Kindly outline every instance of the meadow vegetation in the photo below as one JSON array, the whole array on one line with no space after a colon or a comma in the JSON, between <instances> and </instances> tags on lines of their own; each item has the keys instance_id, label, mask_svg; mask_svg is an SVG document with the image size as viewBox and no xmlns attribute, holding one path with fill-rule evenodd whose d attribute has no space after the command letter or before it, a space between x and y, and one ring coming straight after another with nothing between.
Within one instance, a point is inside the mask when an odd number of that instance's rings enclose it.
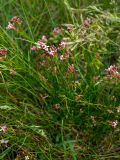
<instances>
[{"instance_id":1,"label":"meadow vegetation","mask_svg":"<svg viewBox=\"0 0 120 160\"><path fill-rule=\"evenodd\" d=\"M90 160L120 160L120 1L118 0L6 0L0 0L0 159L3 160Z\"/></svg>"}]
</instances>

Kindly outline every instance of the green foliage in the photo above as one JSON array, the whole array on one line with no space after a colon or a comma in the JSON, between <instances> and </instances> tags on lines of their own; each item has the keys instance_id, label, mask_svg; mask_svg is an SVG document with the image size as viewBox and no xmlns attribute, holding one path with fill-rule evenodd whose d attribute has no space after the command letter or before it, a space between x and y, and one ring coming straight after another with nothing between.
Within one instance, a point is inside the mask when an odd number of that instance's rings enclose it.
<instances>
[{"instance_id":1,"label":"green foliage","mask_svg":"<svg viewBox=\"0 0 120 160\"><path fill-rule=\"evenodd\" d=\"M0 49L7 49L7 54L2 55L3 50L0 53L0 143L0 159L5 160L20 160L29 158L31 160L78 160L82 159L87 160L108 160L120 159L119 147L120 143L119 139L120 129L119 125L120 117L120 93L120 61L119 57L120 45L120 20L119 1L109 0L90 0L78 0L74 1L70 0L53 0L49 1L45 0L7 0L9 1L0 0L0 20L1 24L0 31ZM18 23L15 30L5 29L13 16L18 16L22 21L21 25ZM47 37L44 48L40 44L43 35ZM58 49L52 57L50 54L50 46ZM55 33L55 27L59 27L60 33ZM65 47L60 47L60 42L65 42ZM36 52L30 50L34 45Z\"/></svg>"}]
</instances>

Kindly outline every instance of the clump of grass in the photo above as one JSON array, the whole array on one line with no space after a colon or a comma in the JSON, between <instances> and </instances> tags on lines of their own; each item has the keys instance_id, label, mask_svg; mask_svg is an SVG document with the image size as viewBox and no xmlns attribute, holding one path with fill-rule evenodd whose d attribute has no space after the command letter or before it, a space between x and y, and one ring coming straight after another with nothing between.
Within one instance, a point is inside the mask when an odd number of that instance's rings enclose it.
<instances>
[{"instance_id":1,"label":"clump of grass","mask_svg":"<svg viewBox=\"0 0 120 160\"><path fill-rule=\"evenodd\" d=\"M0 27L0 111L1 115L0 124L0 159L27 159L36 160L38 159L47 160L57 159L55 160L71 159L75 160L80 159L119 159L119 114L120 110L119 95L120 76L119 53L120 47L119 24L120 26L118 7L115 2L112 10L111 3L97 2L98 6L88 6L84 9L78 8L78 4L81 4L79 0L74 3L66 0L61 2L55 1L52 3L45 1L41 3L41 9L44 5L44 10L41 12L38 7L39 1L34 2L31 5L30 1L20 1L20 5L15 2L4 3L4 8L11 3L7 14L8 22L2 21L4 26ZM15 5L18 6L13 10L20 16L12 18L11 13ZM53 14L59 4L60 9ZM63 10L63 20L60 13ZM38 12L42 15L38 18ZM105 11L106 6L110 8ZM42 16L46 18L43 21ZM29 15L30 11L34 11ZM56 16L60 17L56 20ZM39 26L41 31L39 34Z\"/></svg>"}]
</instances>

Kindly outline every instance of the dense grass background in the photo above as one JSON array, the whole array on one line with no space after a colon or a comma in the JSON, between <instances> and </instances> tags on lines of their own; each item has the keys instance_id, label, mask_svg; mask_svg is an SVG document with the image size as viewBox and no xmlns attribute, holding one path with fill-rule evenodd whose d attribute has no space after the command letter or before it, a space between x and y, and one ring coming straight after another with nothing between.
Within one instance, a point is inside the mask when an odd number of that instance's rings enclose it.
<instances>
[{"instance_id":1,"label":"dense grass background","mask_svg":"<svg viewBox=\"0 0 120 160\"><path fill-rule=\"evenodd\" d=\"M119 57L120 49L120 2L116 0L74 0L25 0L0 0L0 48L4 48L8 49L8 54L0 57L0 126L6 125L8 130L4 132L0 129L0 139L8 140L7 144L0 144L0 159L5 160L23 160L28 158L32 160L107 160L120 159L120 126L119 124L120 116L116 109L120 106L120 79L113 76L111 79L108 79L105 70L111 65L116 65L120 70L120 61ZM57 57L49 58L42 57L41 51L36 53L31 51L31 47L43 36L41 35L46 35L48 39L48 43L57 45L62 38L66 39L69 45L70 57L68 60L62 61ZM21 25L17 31L6 30L9 20L16 15L23 21ZM62 27L65 29L58 37L54 37L52 32L55 27ZM82 31L86 17L91 19L92 23ZM70 64L74 64L75 70L72 74L67 74ZM111 126L111 122L117 120L118 124L115 128ZM73 30L69 32L66 26L70 26L71 23L73 26ZM45 62L43 66L41 62Z\"/></svg>"}]
</instances>

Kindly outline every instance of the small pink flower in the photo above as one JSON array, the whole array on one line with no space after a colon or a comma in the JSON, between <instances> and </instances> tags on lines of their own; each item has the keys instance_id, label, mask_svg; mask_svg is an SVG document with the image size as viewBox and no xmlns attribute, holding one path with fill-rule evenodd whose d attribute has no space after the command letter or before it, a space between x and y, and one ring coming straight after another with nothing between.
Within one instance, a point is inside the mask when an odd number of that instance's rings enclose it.
<instances>
[{"instance_id":1,"label":"small pink flower","mask_svg":"<svg viewBox=\"0 0 120 160\"><path fill-rule=\"evenodd\" d=\"M15 16L9 21L13 24L21 24L22 21L21 21L19 17Z\"/></svg>"},{"instance_id":2,"label":"small pink flower","mask_svg":"<svg viewBox=\"0 0 120 160\"><path fill-rule=\"evenodd\" d=\"M0 126L0 129L5 133L6 133L8 129L6 125L2 125L4 126Z\"/></svg>"},{"instance_id":3,"label":"small pink flower","mask_svg":"<svg viewBox=\"0 0 120 160\"><path fill-rule=\"evenodd\" d=\"M49 47L49 49L48 53L50 56L54 56L57 52L57 48L53 45Z\"/></svg>"},{"instance_id":4,"label":"small pink flower","mask_svg":"<svg viewBox=\"0 0 120 160\"><path fill-rule=\"evenodd\" d=\"M62 55L60 55L60 60L64 60L64 56Z\"/></svg>"},{"instance_id":5,"label":"small pink flower","mask_svg":"<svg viewBox=\"0 0 120 160\"><path fill-rule=\"evenodd\" d=\"M15 25L10 22L8 22L8 26L5 28L8 30L15 30L16 29Z\"/></svg>"},{"instance_id":6,"label":"small pink flower","mask_svg":"<svg viewBox=\"0 0 120 160\"><path fill-rule=\"evenodd\" d=\"M38 49L36 46L34 46L30 49L35 52L39 50Z\"/></svg>"},{"instance_id":7,"label":"small pink flower","mask_svg":"<svg viewBox=\"0 0 120 160\"><path fill-rule=\"evenodd\" d=\"M47 41L48 41L46 36L43 35L41 39L45 44Z\"/></svg>"},{"instance_id":8,"label":"small pink flower","mask_svg":"<svg viewBox=\"0 0 120 160\"><path fill-rule=\"evenodd\" d=\"M84 26L87 27L89 27L91 23L91 19L89 18L87 18L84 22Z\"/></svg>"},{"instance_id":9,"label":"small pink flower","mask_svg":"<svg viewBox=\"0 0 120 160\"><path fill-rule=\"evenodd\" d=\"M8 51L6 51L8 50L4 48L0 48L0 54L1 56L6 55Z\"/></svg>"},{"instance_id":10,"label":"small pink flower","mask_svg":"<svg viewBox=\"0 0 120 160\"><path fill-rule=\"evenodd\" d=\"M117 67L115 65L111 65L108 69L105 70L110 74L116 74L117 73L118 75Z\"/></svg>"},{"instance_id":11,"label":"small pink flower","mask_svg":"<svg viewBox=\"0 0 120 160\"><path fill-rule=\"evenodd\" d=\"M49 46L46 44L47 40L46 36L43 36L42 39L39 40L36 44L36 46L34 46L30 49L33 51L41 50L45 51L46 54L53 57L57 52L57 48L53 45Z\"/></svg>"},{"instance_id":12,"label":"small pink flower","mask_svg":"<svg viewBox=\"0 0 120 160\"><path fill-rule=\"evenodd\" d=\"M63 49L66 48L66 42L62 40L59 45L59 49Z\"/></svg>"},{"instance_id":13,"label":"small pink flower","mask_svg":"<svg viewBox=\"0 0 120 160\"><path fill-rule=\"evenodd\" d=\"M62 32L64 30L62 28L56 27L55 29L54 27L53 34L56 36Z\"/></svg>"},{"instance_id":14,"label":"small pink flower","mask_svg":"<svg viewBox=\"0 0 120 160\"><path fill-rule=\"evenodd\" d=\"M11 30L15 30L16 29L16 25L20 25L22 21L21 21L19 17L15 16L9 21L11 22L8 22L8 27L7 25L6 29Z\"/></svg>"},{"instance_id":15,"label":"small pink flower","mask_svg":"<svg viewBox=\"0 0 120 160\"><path fill-rule=\"evenodd\" d=\"M46 52L48 52L48 50L49 46L48 46L41 40L40 39L37 43L37 47L40 49L42 49Z\"/></svg>"},{"instance_id":16,"label":"small pink flower","mask_svg":"<svg viewBox=\"0 0 120 160\"><path fill-rule=\"evenodd\" d=\"M110 122L110 124L113 128L117 128L116 127L118 124L118 120L114 120Z\"/></svg>"}]
</instances>

